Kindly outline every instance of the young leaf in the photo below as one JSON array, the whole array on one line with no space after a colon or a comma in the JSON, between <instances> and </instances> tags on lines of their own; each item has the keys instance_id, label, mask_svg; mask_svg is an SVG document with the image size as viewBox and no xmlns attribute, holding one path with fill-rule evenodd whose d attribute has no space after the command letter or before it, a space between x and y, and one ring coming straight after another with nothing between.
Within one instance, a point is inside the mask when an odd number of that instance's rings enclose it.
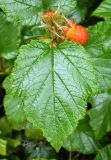
<instances>
[{"instance_id":1,"label":"young leaf","mask_svg":"<svg viewBox=\"0 0 111 160\"><path fill-rule=\"evenodd\" d=\"M13 56L17 55L17 50L19 46L21 38L20 36L21 32L20 34L20 28L18 24L12 23L12 22L7 20L6 16L2 14L0 14L0 55L5 56L3 57L7 58L7 53L9 58L9 54L10 55L13 55L11 56L10 57L15 57Z\"/></svg>"},{"instance_id":2,"label":"young leaf","mask_svg":"<svg viewBox=\"0 0 111 160\"><path fill-rule=\"evenodd\" d=\"M111 31L110 33L111 27L111 23L109 22L103 22L91 27L89 27L89 39L85 46L86 50L88 54L89 55L90 55L92 60L95 65L95 69L97 70L98 74L99 83L98 88L99 90L103 90L111 87L111 54Z\"/></svg>"},{"instance_id":3,"label":"young leaf","mask_svg":"<svg viewBox=\"0 0 111 160\"><path fill-rule=\"evenodd\" d=\"M99 6L93 13L94 16L100 17L105 19L106 20L111 20L111 1L109 0L104 0Z\"/></svg>"},{"instance_id":4,"label":"young leaf","mask_svg":"<svg viewBox=\"0 0 111 160\"><path fill-rule=\"evenodd\" d=\"M0 0L0 8L2 8L2 9L9 17L13 17L14 19L19 20L24 24L26 24L28 20L28 22L30 22L35 20L36 22L37 18L37 15L38 11L41 11L43 6L42 1L43 0L29 0L31 1L27 0Z\"/></svg>"},{"instance_id":5,"label":"young leaf","mask_svg":"<svg viewBox=\"0 0 111 160\"><path fill-rule=\"evenodd\" d=\"M77 151L84 154L89 154L97 152L98 150L101 146L101 145L96 139L95 141L94 135L91 129L91 128L88 123L88 119L83 119L85 120L81 120L76 130L70 135L66 141L65 140L64 146L67 150L73 152L73 151Z\"/></svg>"},{"instance_id":6,"label":"young leaf","mask_svg":"<svg viewBox=\"0 0 111 160\"><path fill-rule=\"evenodd\" d=\"M111 158L111 144L108 144L107 146L100 150L94 160L110 160Z\"/></svg>"},{"instance_id":7,"label":"young leaf","mask_svg":"<svg viewBox=\"0 0 111 160\"><path fill-rule=\"evenodd\" d=\"M7 94L4 103L7 116L9 116L11 121L13 120L13 123L22 121L25 116L29 122L42 129L46 138L54 147L58 151L69 134L71 134L74 129L77 125L78 120L82 118L85 114L86 110L87 99L90 94L95 91L96 85L96 74L92 63L86 53L83 47L77 44L71 42L67 42L62 43L56 48L50 48L47 44L37 41L33 41L29 44L24 46L20 49L20 53L15 63L15 67L9 77L5 80L4 84ZM14 105L13 102L17 102Z\"/></svg>"},{"instance_id":8,"label":"young leaf","mask_svg":"<svg viewBox=\"0 0 111 160\"><path fill-rule=\"evenodd\" d=\"M94 97L92 103L92 104L94 108L89 111L89 115L91 120L90 119L90 124L92 128L94 131L96 137L100 139L100 138L106 134L106 132L107 132L111 131L111 108L110 110L111 106L111 94L109 93L103 93L101 94L100 94Z\"/></svg>"},{"instance_id":9,"label":"young leaf","mask_svg":"<svg viewBox=\"0 0 111 160\"><path fill-rule=\"evenodd\" d=\"M5 156L6 154L6 148L7 142L4 140L0 138L0 155L1 155Z\"/></svg>"}]
</instances>

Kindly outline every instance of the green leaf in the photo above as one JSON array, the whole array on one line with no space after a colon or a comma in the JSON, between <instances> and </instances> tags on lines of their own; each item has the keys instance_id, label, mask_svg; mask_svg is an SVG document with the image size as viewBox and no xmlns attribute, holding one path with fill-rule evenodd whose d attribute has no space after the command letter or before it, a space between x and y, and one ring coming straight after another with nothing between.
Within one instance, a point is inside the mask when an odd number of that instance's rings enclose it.
<instances>
[{"instance_id":1,"label":"green leaf","mask_svg":"<svg viewBox=\"0 0 111 160\"><path fill-rule=\"evenodd\" d=\"M2 8L6 14L10 17L14 17L13 18L20 21L24 24L32 23L33 21L36 22L37 20L37 15L38 11L41 11L43 6L42 1L43 0L0 0L0 8Z\"/></svg>"},{"instance_id":2,"label":"green leaf","mask_svg":"<svg viewBox=\"0 0 111 160\"><path fill-rule=\"evenodd\" d=\"M11 130L11 128L6 118L7 117L2 117L0 120L0 130L2 135L4 135L8 134Z\"/></svg>"},{"instance_id":3,"label":"green leaf","mask_svg":"<svg viewBox=\"0 0 111 160\"><path fill-rule=\"evenodd\" d=\"M40 36L45 37L46 35L46 29L44 28L40 28L40 27L36 25L37 26L27 27L27 26L23 28L22 32L23 38L24 43L28 43L33 39L37 39L37 37L40 38Z\"/></svg>"},{"instance_id":4,"label":"green leaf","mask_svg":"<svg viewBox=\"0 0 111 160\"><path fill-rule=\"evenodd\" d=\"M22 102L18 97L14 96L14 97L11 95L6 95L4 101L5 107L6 105L5 112L6 110L6 115L10 124L11 124L12 128L18 130L23 129L23 127L24 127L26 123L25 122L25 118L26 120L23 108L20 106L22 106ZM10 83L9 86L6 87L10 88Z\"/></svg>"},{"instance_id":5,"label":"green leaf","mask_svg":"<svg viewBox=\"0 0 111 160\"><path fill-rule=\"evenodd\" d=\"M32 160L57 160L55 159L49 159L41 158L37 158Z\"/></svg>"},{"instance_id":6,"label":"green leaf","mask_svg":"<svg viewBox=\"0 0 111 160\"><path fill-rule=\"evenodd\" d=\"M101 144L96 140L92 131L91 128L88 123L88 119L83 119L85 120L81 120L76 130L70 135L66 141L65 140L64 146L67 150L71 152L76 151L77 151L83 154L89 154L97 152L98 150L101 146Z\"/></svg>"},{"instance_id":7,"label":"green leaf","mask_svg":"<svg viewBox=\"0 0 111 160\"><path fill-rule=\"evenodd\" d=\"M27 123L25 129L25 134L26 136L34 139L41 140L43 139L43 134L42 130L36 128L36 127L32 126L32 124L28 123Z\"/></svg>"},{"instance_id":8,"label":"green leaf","mask_svg":"<svg viewBox=\"0 0 111 160\"><path fill-rule=\"evenodd\" d=\"M110 110L111 104L111 94L109 93L101 93L103 94L99 94L93 98L92 103L92 104L94 108L89 111L89 115L91 120L90 119L90 124L92 128L94 131L96 137L99 138L100 138L106 134L106 132L107 132L111 131L111 108Z\"/></svg>"},{"instance_id":9,"label":"green leaf","mask_svg":"<svg viewBox=\"0 0 111 160\"><path fill-rule=\"evenodd\" d=\"M100 150L94 160L110 160L111 158L111 144L108 144L107 146Z\"/></svg>"},{"instance_id":10,"label":"green leaf","mask_svg":"<svg viewBox=\"0 0 111 160\"><path fill-rule=\"evenodd\" d=\"M106 20L111 20L111 1L109 0L104 0L99 6L93 13L94 16L100 17L105 19Z\"/></svg>"},{"instance_id":11,"label":"green leaf","mask_svg":"<svg viewBox=\"0 0 111 160\"><path fill-rule=\"evenodd\" d=\"M7 146L10 147L16 148L17 146L21 145L21 142L18 140L10 138L5 137L4 139L7 141Z\"/></svg>"},{"instance_id":12,"label":"green leaf","mask_svg":"<svg viewBox=\"0 0 111 160\"><path fill-rule=\"evenodd\" d=\"M24 145L23 143L25 154L28 155L27 158L27 160L32 160L33 158L37 159L42 158L50 160L50 159L55 158L57 154L56 154L55 150L51 147L51 145L47 143L47 142L43 140L44 141L37 141L39 142L35 141L36 142L32 141L25 141Z\"/></svg>"},{"instance_id":13,"label":"green leaf","mask_svg":"<svg viewBox=\"0 0 111 160\"><path fill-rule=\"evenodd\" d=\"M88 54L91 58L98 73L98 77L99 83L98 87L99 91L109 88L111 88L111 55L111 23L109 22L101 22L103 23L98 23L97 25L90 27L89 28L89 39L85 46L85 48Z\"/></svg>"},{"instance_id":14,"label":"green leaf","mask_svg":"<svg viewBox=\"0 0 111 160\"><path fill-rule=\"evenodd\" d=\"M58 151L67 137L76 127L79 119L83 118L86 112L87 99L89 95L96 91L96 76L94 68L93 70L93 65L82 46L71 42L67 42L62 43L56 48L50 48L47 44L37 41L33 41L29 44L24 46L20 49L20 53L16 60L14 69L12 71L11 75L5 80L4 84L7 94L4 102L6 113L9 119L12 123L16 123L21 124L25 117L29 122L33 124L38 128L42 129L46 138L54 147Z\"/></svg>"},{"instance_id":15,"label":"green leaf","mask_svg":"<svg viewBox=\"0 0 111 160\"><path fill-rule=\"evenodd\" d=\"M11 155L7 158L9 159L1 159L4 160L20 160L17 156Z\"/></svg>"},{"instance_id":16,"label":"green leaf","mask_svg":"<svg viewBox=\"0 0 111 160\"><path fill-rule=\"evenodd\" d=\"M84 0L80 1L82 0L77 0L77 4L75 8L74 8L72 12L69 16L72 20L73 18L75 22L78 23L83 22L84 18L85 19L87 11L88 4L88 0Z\"/></svg>"},{"instance_id":17,"label":"green leaf","mask_svg":"<svg viewBox=\"0 0 111 160\"><path fill-rule=\"evenodd\" d=\"M69 13L74 10L74 9L76 5L76 0L67 0L69 1L63 0L49 0L49 3L45 2L48 4L48 8L52 10L57 10L59 7L59 9L62 13L67 15Z\"/></svg>"},{"instance_id":18,"label":"green leaf","mask_svg":"<svg viewBox=\"0 0 111 160\"><path fill-rule=\"evenodd\" d=\"M51 159L41 158L37 158L32 160L57 160L55 159Z\"/></svg>"},{"instance_id":19,"label":"green leaf","mask_svg":"<svg viewBox=\"0 0 111 160\"><path fill-rule=\"evenodd\" d=\"M68 15L68 18L70 18L74 20L78 25L78 23L82 23L86 22L87 23L85 19L85 18L89 19L88 18L92 12L94 10L92 9L96 7L95 6L97 2L98 1L92 0L91 1L91 2L88 0L84 0L80 1L82 0L77 0L77 5L76 6L71 13L71 14Z\"/></svg>"},{"instance_id":20,"label":"green leaf","mask_svg":"<svg viewBox=\"0 0 111 160\"><path fill-rule=\"evenodd\" d=\"M6 59L8 54L8 58L10 55L10 58L13 58L16 54L17 56L17 50L19 46L21 38L20 35L20 29L19 24L15 23L11 23L13 22L7 20L5 15L1 14L0 15L0 55L4 56Z\"/></svg>"},{"instance_id":21,"label":"green leaf","mask_svg":"<svg viewBox=\"0 0 111 160\"><path fill-rule=\"evenodd\" d=\"M86 8L82 8L78 6L73 10L73 11L70 16L72 20L73 18L75 22L78 23L83 22L83 21L85 18L87 11L87 9Z\"/></svg>"},{"instance_id":22,"label":"green leaf","mask_svg":"<svg viewBox=\"0 0 111 160\"><path fill-rule=\"evenodd\" d=\"M5 156L6 154L6 148L7 142L4 140L0 138L0 155L1 155Z\"/></svg>"}]
</instances>

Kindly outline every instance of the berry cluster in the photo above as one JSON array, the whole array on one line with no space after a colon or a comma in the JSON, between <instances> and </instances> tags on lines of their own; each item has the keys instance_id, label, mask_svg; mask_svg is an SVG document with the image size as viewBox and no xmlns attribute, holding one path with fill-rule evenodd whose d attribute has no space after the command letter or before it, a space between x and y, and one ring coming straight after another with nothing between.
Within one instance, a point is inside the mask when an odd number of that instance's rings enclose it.
<instances>
[{"instance_id":1,"label":"berry cluster","mask_svg":"<svg viewBox=\"0 0 111 160\"><path fill-rule=\"evenodd\" d=\"M45 23L47 23L53 25L53 24L56 25L57 28L59 28L59 32L58 30L55 34L59 36L61 39L65 39L73 42L78 43L82 45L86 43L88 39L88 31L81 25L76 25L74 21L66 18L67 17L61 16L60 15L60 14L48 11L44 13L44 19ZM56 23L58 22L58 18L61 24ZM64 21L62 20L63 18L64 20ZM64 24L65 21L65 26Z\"/></svg>"}]
</instances>

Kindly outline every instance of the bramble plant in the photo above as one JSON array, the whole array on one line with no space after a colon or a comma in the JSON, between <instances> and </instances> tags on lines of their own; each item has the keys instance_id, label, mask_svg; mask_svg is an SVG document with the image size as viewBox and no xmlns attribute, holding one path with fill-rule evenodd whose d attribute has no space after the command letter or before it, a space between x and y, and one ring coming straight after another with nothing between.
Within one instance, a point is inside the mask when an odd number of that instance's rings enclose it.
<instances>
[{"instance_id":1,"label":"bramble plant","mask_svg":"<svg viewBox=\"0 0 111 160\"><path fill-rule=\"evenodd\" d=\"M27 0L0 0L0 159L12 160L88 160L111 160L111 106L111 21L111 0L105 0L98 2L94 0L90 1L86 0Z\"/></svg>"}]
</instances>

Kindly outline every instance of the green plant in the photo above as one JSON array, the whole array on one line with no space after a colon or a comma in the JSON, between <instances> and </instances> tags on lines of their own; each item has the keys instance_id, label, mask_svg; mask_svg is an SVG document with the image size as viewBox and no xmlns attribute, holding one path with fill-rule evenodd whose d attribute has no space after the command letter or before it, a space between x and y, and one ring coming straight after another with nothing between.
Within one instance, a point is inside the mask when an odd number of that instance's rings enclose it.
<instances>
[{"instance_id":1,"label":"green plant","mask_svg":"<svg viewBox=\"0 0 111 160\"><path fill-rule=\"evenodd\" d=\"M61 147L68 151L69 156L69 160L81 160L83 155L86 156L88 155L88 159L102 160L102 155L104 160L110 160L111 156L108 152L110 149L110 141L108 134L110 135L111 129L111 112L110 108L111 102L111 21L110 23L111 16L110 12L111 8L111 1L105 0L100 3L93 1L83 0L82 5L80 0L46 0L48 1L42 0L17 0L19 1L11 0L0 0L0 86L0 109L1 113L0 124L0 152L1 158L10 159L25 159L29 160L34 159L56 159L60 152ZM90 24L91 18L94 18L94 23L91 27ZM19 152L23 151L25 157L20 157Z\"/></svg>"}]
</instances>

